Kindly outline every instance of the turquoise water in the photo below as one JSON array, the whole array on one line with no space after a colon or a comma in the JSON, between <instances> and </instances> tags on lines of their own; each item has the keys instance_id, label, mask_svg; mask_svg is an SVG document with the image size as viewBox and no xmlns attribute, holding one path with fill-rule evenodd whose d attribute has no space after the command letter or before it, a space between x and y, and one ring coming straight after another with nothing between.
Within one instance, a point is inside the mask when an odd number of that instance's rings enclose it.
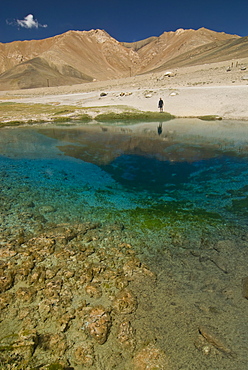
<instances>
[{"instance_id":1,"label":"turquoise water","mask_svg":"<svg viewBox=\"0 0 248 370\"><path fill-rule=\"evenodd\" d=\"M26 266L34 255L35 266L31 273L41 270L57 271L63 250L64 262L58 273L58 282L62 273L77 270L71 284L64 280L65 293L61 294L61 310L54 311L64 316L66 304L70 309L85 299L88 308L101 302L84 294L85 284L81 283L79 275L85 273L89 264L93 263L97 276L93 284L102 285L112 303L115 282L126 280L138 303L136 312L127 316L113 313L113 326L121 320L130 320L138 343L153 343L164 351L172 368L190 369L247 369L247 333L247 300L244 296L243 279L247 278L248 214L248 125L244 122L202 122L198 120L174 120L163 124L162 134L157 135L157 124L139 124L132 126L59 126L39 125L30 127L4 128L0 129L0 244L11 268ZM9 293L12 301L6 309L7 320L2 320L2 330L16 332L16 322L23 326L30 325L30 316L35 315L31 324L42 338L43 330L49 333L54 327L46 313L46 302L52 298L43 299L43 285L28 278L29 290L41 289L41 293L31 303L23 300L18 287L26 286L26 281L20 280L16 274L17 283ZM94 349L99 355L100 367L118 353L116 364L138 353L139 345L131 355L120 356L121 348L115 337L117 330L113 329L105 346L94 345ZM83 326L75 321L63 335L68 338L68 360L73 361L72 347L93 342L90 338L81 337ZM88 247L89 253L99 247L102 252L90 254L88 259L75 261L74 248ZM68 224L83 233L62 245ZM44 237L50 238L51 233L57 244L54 253L48 255ZM43 346L46 352L40 361L52 362L56 355ZM64 295L68 295L69 286L76 299L64 304ZM205 340L198 330L203 327L210 331L210 340ZM45 250L36 254L40 235ZM126 263L121 254L123 245L128 251ZM87 233L83 234L88 221L99 222L91 225ZM48 276L46 286L57 282ZM45 314L36 315L44 303ZM103 280L99 280L99 269L103 269ZM105 264L109 265L110 277L105 272ZM83 222L82 229L74 225ZM105 292L101 301L106 304ZM29 304L34 311L27 311ZM9 253L9 244L14 255ZM86 270L82 267L86 260ZM57 227L59 223L66 227ZM138 262L144 262L148 268ZM102 261L104 255L109 257Z\"/></svg>"},{"instance_id":2,"label":"turquoise water","mask_svg":"<svg viewBox=\"0 0 248 370\"><path fill-rule=\"evenodd\" d=\"M161 136L156 136L156 123L151 133L109 128L104 130L100 127L41 127L5 128L1 129L0 149L1 194L1 227L35 228L39 224L86 221L85 220L105 222L119 221L139 230L158 230L167 224L193 222L199 225L222 225L229 222L241 225L247 225L248 207L248 158L246 136L246 128L242 123L242 131L235 142L235 133L230 132L231 126L222 122L222 129L229 132L223 142L223 134L218 132L206 140L205 135L193 134L182 134L174 128L174 133L164 130Z\"/></svg>"}]
</instances>

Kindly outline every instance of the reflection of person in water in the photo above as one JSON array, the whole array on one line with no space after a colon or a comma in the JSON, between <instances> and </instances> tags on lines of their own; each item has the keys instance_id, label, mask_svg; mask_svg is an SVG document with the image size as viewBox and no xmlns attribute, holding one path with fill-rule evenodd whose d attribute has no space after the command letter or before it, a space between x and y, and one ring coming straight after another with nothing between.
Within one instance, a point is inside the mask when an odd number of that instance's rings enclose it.
<instances>
[{"instance_id":1,"label":"reflection of person in water","mask_svg":"<svg viewBox=\"0 0 248 370\"><path fill-rule=\"evenodd\" d=\"M158 107L160 110L160 112L163 112L163 107L164 103L162 99L161 97L158 103Z\"/></svg>"},{"instance_id":2,"label":"reflection of person in water","mask_svg":"<svg viewBox=\"0 0 248 370\"><path fill-rule=\"evenodd\" d=\"M158 135L161 135L162 131L162 123L159 123L159 125L157 129L158 133Z\"/></svg>"}]
</instances>

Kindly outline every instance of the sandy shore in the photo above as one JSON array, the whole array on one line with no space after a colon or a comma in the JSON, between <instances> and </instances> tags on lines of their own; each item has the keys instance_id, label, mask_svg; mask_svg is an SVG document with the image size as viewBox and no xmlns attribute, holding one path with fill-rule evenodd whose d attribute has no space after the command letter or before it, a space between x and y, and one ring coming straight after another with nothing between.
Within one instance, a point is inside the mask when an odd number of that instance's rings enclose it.
<instances>
[{"instance_id":1,"label":"sandy shore","mask_svg":"<svg viewBox=\"0 0 248 370\"><path fill-rule=\"evenodd\" d=\"M172 71L172 77L168 77L165 72L156 73L116 80L92 82L87 84L13 91L0 91L0 102L10 101L24 103L35 103L76 106L74 108L84 108L84 111L93 117L101 112L131 109L137 109L141 111L158 111L158 101L160 97L164 100L164 110L178 117L194 117L206 115L216 115L226 119L235 119L248 120L248 106L247 102L248 86L247 71L237 67L227 73L228 62L223 62L209 65L189 67ZM241 63L248 66L248 58Z\"/></svg>"}]
</instances>

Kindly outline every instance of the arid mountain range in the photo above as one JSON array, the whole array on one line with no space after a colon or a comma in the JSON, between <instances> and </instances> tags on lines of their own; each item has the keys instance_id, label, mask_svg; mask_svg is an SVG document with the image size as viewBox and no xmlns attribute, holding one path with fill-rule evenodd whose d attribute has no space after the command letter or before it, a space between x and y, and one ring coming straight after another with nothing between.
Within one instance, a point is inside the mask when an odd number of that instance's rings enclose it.
<instances>
[{"instance_id":1,"label":"arid mountain range","mask_svg":"<svg viewBox=\"0 0 248 370\"><path fill-rule=\"evenodd\" d=\"M164 32L160 37L153 37L133 43L118 42L103 30L79 31L69 31L63 34L43 40L20 41L4 44L0 42L0 90L21 89L78 84L99 80L108 80L164 70L184 66L211 63L218 61L227 61L233 59L248 57L248 37L243 37L216 32L203 28L196 30L187 30L179 29L174 32Z\"/></svg>"}]
</instances>

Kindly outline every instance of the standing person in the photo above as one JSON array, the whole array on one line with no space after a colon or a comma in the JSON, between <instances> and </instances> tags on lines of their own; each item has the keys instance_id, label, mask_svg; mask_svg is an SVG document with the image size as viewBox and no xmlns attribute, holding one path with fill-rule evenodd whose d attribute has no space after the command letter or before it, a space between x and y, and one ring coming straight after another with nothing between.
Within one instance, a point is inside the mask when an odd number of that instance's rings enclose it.
<instances>
[{"instance_id":1,"label":"standing person","mask_svg":"<svg viewBox=\"0 0 248 370\"><path fill-rule=\"evenodd\" d=\"M158 107L160 110L160 112L163 112L163 107L164 103L162 99L161 97L158 103Z\"/></svg>"}]
</instances>

